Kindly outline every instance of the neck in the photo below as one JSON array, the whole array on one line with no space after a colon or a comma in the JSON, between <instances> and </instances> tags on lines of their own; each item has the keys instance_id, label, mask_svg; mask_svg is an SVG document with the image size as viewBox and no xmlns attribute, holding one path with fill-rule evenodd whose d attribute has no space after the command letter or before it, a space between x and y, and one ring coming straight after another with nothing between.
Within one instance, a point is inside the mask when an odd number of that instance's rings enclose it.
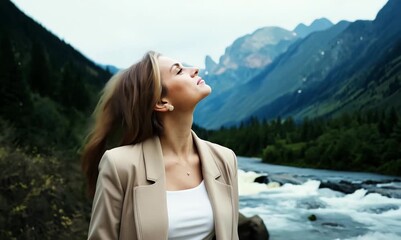
<instances>
[{"instance_id":1,"label":"neck","mask_svg":"<svg viewBox=\"0 0 401 240\"><path fill-rule=\"evenodd\" d=\"M193 119L193 114L181 114L177 113L175 114L171 114L167 116L163 117L163 132L160 136L160 139L163 151L163 154L168 155L172 154L177 156L181 156L186 158L195 152L191 130Z\"/></svg>"}]
</instances>

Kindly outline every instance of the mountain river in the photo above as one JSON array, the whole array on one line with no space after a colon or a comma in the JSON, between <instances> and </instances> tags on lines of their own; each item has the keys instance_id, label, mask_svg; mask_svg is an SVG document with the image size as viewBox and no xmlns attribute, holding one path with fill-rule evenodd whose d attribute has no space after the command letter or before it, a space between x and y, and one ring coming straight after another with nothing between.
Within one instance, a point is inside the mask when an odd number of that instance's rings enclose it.
<instances>
[{"instance_id":1,"label":"mountain river","mask_svg":"<svg viewBox=\"0 0 401 240\"><path fill-rule=\"evenodd\" d=\"M262 163L261 159L238 157L238 171L240 202L240 212L247 216L259 215L263 220L269 232L271 240L332 240L336 239L353 240L401 240L401 178L397 177L368 173L334 171L289 167ZM253 181L260 176L266 176L265 181L258 183ZM341 188L326 187L328 183L333 183ZM309 220L312 215L317 218L313 221ZM349 188L344 190L340 187L351 187L351 192Z\"/></svg>"}]
</instances>

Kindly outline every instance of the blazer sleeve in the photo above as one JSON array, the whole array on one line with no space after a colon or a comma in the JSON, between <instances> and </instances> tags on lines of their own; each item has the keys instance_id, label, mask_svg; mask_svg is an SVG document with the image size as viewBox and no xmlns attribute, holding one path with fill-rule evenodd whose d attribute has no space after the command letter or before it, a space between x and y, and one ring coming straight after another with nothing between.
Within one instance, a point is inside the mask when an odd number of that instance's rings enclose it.
<instances>
[{"instance_id":1,"label":"blazer sleeve","mask_svg":"<svg viewBox=\"0 0 401 240\"><path fill-rule=\"evenodd\" d=\"M118 175L114 161L108 156L108 152L106 151L99 164L99 173L96 186L96 190L92 206L92 211L90 224L88 234L88 239L93 240L106 239L111 240L118 239L123 198L123 190L120 179Z\"/></svg>"}]
</instances>

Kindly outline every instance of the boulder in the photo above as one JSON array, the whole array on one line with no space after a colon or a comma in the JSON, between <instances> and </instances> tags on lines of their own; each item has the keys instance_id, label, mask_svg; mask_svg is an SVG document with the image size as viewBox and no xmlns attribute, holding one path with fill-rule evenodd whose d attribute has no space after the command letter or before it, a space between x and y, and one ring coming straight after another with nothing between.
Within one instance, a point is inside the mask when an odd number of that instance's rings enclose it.
<instances>
[{"instance_id":1,"label":"boulder","mask_svg":"<svg viewBox=\"0 0 401 240\"><path fill-rule=\"evenodd\" d=\"M256 177L254 181L254 182L258 183L262 183L267 184L270 182L268 176L264 175L258 177Z\"/></svg>"},{"instance_id":2,"label":"boulder","mask_svg":"<svg viewBox=\"0 0 401 240\"><path fill-rule=\"evenodd\" d=\"M240 213L239 214L238 231L240 240L268 240L269 238L269 233L263 221L260 217L256 215L249 218Z\"/></svg>"},{"instance_id":3,"label":"boulder","mask_svg":"<svg viewBox=\"0 0 401 240\"><path fill-rule=\"evenodd\" d=\"M347 194L354 193L356 190L361 189L361 184L352 183L344 180L342 180L338 182L333 182L329 181L325 182L321 182L319 188L327 188Z\"/></svg>"},{"instance_id":4,"label":"boulder","mask_svg":"<svg viewBox=\"0 0 401 240\"><path fill-rule=\"evenodd\" d=\"M316 215L314 214L312 214L308 216L308 220L311 221L316 221L317 219Z\"/></svg>"},{"instance_id":5,"label":"boulder","mask_svg":"<svg viewBox=\"0 0 401 240\"><path fill-rule=\"evenodd\" d=\"M299 178L298 176L290 174L273 174L269 175L269 181L272 182L277 182L281 185L283 185L287 183L295 185L299 185L304 183L305 182L304 180Z\"/></svg>"}]
</instances>

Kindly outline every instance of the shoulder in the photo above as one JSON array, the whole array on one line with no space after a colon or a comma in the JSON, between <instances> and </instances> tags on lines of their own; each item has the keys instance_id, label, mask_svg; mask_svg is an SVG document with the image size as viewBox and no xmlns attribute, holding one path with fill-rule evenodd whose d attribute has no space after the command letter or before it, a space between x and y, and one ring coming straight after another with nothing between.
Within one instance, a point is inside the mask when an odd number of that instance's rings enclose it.
<instances>
[{"instance_id":1,"label":"shoulder","mask_svg":"<svg viewBox=\"0 0 401 240\"><path fill-rule=\"evenodd\" d=\"M102 158L102 161L105 161L114 166L118 172L123 171L129 166L134 164L135 165L136 165L142 154L142 147L140 142L139 144L122 146L110 149L105 152Z\"/></svg>"},{"instance_id":2,"label":"shoulder","mask_svg":"<svg viewBox=\"0 0 401 240\"><path fill-rule=\"evenodd\" d=\"M212 142L204 140L198 137L194 131L192 131L192 134L194 138L196 143L202 145L202 149L203 147L207 148L210 153L216 161L217 164L221 166L222 165L226 166L229 165L231 169L231 170L236 169L237 164L236 163L236 156L234 152L230 149L228 148Z\"/></svg>"},{"instance_id":3,"label":"shoulder","mask_svg":"<svg viewBox=\"0 0 401 240\"><path fill-rule=\"evenodd\" d=\"M117 165L123 164L128 161L132 161L133 157L134 157L139 154L141 154L142 150L141 143L133 145L127 145L114 148L107 150L105 153L109 159L113 160Z\"/></svg>"},{"instance_id":4,"label":"shoulder","mask_svg":"<svg viewBox=\"0 0 401 240\"><path fill-rule=\"evenodd\" d=\"M220 166L221 165L228 167L231 171L236 172L237 168L237 159L235 153L229 148L222 146L218 144L203 140L200 140L204 142L209 149L211 153L218 162Z\"/></svg>"},{"instance_id":5,"label":"shoulder","mask_svg":"<svg viewBox=\"0 0 401 240\"><path fill-rule=\"evenodd\" d=\"M113 148L106 151L103 155L101 160L99 164L99 174L102 175L102 173L113 176L119 180L124 187L127 181L132 173L131 171L137 167L141 158L142 152L142 148L140 143L133 145L129 145Z\"/></svg>"},{"instance_id":6,"label":"shoulder","mask_svg":"<svg viewBox=\"0 0 401 240\"><path fill-rule=\"evenodd\" d=\"M235 156L234 152L230 149L221 145L204 140L200 140L202 141L207 145L209 149L214 155L221 156L229 158L235 157Z\"/></svg>"}]
</instances>

